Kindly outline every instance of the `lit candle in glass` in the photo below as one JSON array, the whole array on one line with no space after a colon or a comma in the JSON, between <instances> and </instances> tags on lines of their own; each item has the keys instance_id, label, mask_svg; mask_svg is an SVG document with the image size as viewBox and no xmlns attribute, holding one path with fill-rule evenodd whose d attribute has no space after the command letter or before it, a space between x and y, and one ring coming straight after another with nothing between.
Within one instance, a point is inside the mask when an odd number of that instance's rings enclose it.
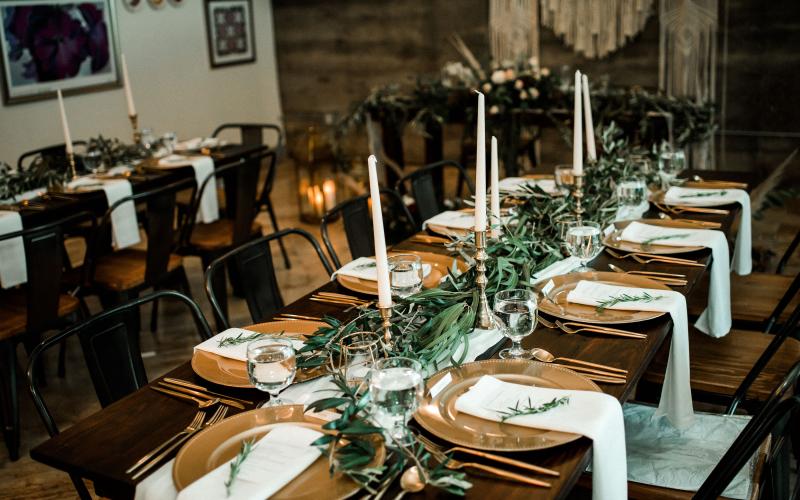
<instances>
[{"instance_id":1,"label":"lit candle in glass","mask_svg":"<svg viewBox=\"0 0 800 500\"><path fill-rule=\"evenodd\" d=\"M323 181L322 189L324 197L324 203L326 211L331 210L335 206L336 202L336 191L335 182L330 179Z\"/></svg>"}]
</instances>

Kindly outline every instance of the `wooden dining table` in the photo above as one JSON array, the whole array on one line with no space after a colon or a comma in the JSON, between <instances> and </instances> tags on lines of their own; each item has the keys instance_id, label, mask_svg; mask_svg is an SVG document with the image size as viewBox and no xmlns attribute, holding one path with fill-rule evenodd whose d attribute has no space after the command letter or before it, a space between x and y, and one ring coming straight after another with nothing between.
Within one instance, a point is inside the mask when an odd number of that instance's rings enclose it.
<instances>
[{"instance_id":1,"label":"wooden dining table","mask_svg":"<svg viewBox=\"0 0 800 500\"><path fill-rule=\"evenodd\" d=\"M133 498L137 482L124 472L140 457L187 425L196 411L195 407L144 387L92 415L32 449L31 455L35 460L94 482L98 494L118 498ZM670 338L672 324L668 314L645 322L626 325L626 329L646 334L646 339L617 338L565 333L540 326L523 342L526 348L541 347L556 355L622 368L628 371L627 383L619 385L598 384L603 391L623 403L632 397L640 380L656 354ZM508 454L514 458L559 471L559 477L546 477L552 484L551 488L533 487L486 476L468 475L473 487L466 492L468 498L537 499L557 499L567 497L591 460L592 440L583 438L549 449ZM708 268L711 260L710 251L706 249L680 256L698 260L703 268L661 263L639 264L632 260L616 260L604 252L589 264L597 271L610 271L608 264L615 263L627 270L644 270L686 274L687 285L673 288L688 296ZM278 312L321 317L329 316L344 320L353 318L353 311L345 314L342 307L310 300L311 294L322 291L355 294L325 276L319 276L326 283ZM216 392L253 401L263 400L263 394L253 389L238 389L215 385L196 376L188 360L163 376L188 380ZM741 209L738 204L722 207L730 211L727 215L707 214L688 214L693 219L718 222L732 243L732 226ZM407 241L396 245L392 249L447 253L446 249ZM416 498L441 498L448 494L428 486L423 492L410 496ZM479 359L496 357L505 340L483 354ZM729 180L739 176L708 173L705 177ZM391 489L400 492L396 480ZM652 211L647 215L654 218L657 213ZM232 407L229 415L238 411Z\"/></svg>"}]
</instances>

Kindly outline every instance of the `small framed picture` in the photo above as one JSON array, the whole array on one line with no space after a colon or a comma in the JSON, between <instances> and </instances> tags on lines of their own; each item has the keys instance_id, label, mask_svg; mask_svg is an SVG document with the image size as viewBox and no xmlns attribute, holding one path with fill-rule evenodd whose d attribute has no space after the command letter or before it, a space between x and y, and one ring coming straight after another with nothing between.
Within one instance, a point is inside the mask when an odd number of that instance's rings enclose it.
<instances>
[{"instance_id":1,"label":"small framed picture","mask_svg":"<svg viewBox=\"0 0 800 500\"><path fill-rule=\"evenodd\" d=\"M206 27L209 51L210 64L212 68L254 62L256 58L253 13L251 0L205 0L205 7Z\"/></svg>"},{"instance_id":2,"label":"small framed picture","mask_svg":"<svg viewBox=\"0 0 800 500\"><path fill-rule=\"evenodd\" d=\"M55 91L60 89L65 94L77 93L113 87L120 85L118 66L118 47L115 8L115 0L0 0L0 55L4 100L5 104L10 104L55 97Z\"/></svg>"}]
</instances>

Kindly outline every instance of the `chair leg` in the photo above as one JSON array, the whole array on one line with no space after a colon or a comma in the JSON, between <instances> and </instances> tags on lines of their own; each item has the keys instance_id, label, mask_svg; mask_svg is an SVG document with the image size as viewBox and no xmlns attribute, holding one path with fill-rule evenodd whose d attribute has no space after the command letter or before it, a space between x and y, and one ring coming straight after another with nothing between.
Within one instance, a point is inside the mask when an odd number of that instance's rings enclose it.
<instances>
[{"instance_id":1,"label":"chair leg","mask_svg":"<svg viewBox=\"0 0 800 500\"><path fill-rule=\"evenodd\" d=\"M17 372L16 353L16 347L13 341L0 342L0 367L2 367L2 381L0 381L0 396L2 400L2 411L3 433L10 460L15 461L19 458L20 432L19 421L19 413L16 376Z\"/></svg>"},{"instance_id":2,"label":"chair leg","mask_svg":"<svg viewBox=\"0 0 800 500\"><path fill-rule=\"evenodd\" d=\"M271 201L265 204L269 215L275 232L279 231L277 220ZM287 269L291 269L291 265L289 259L288 254L286 250L282 239L278 239L278 243L282 254L284 259L285 265Z\"/></svg>"},{"instance_id":3,"label":"chair leg","mask_svg":"<svg viewBox=\"0 0 800 500\"><path fill-rule=\"evenodd\" d=\"M212 276L211 282L212 292L225 318L228 318L227 293L226 266L220 266L214 276ZM214 311L215 321L217 325L217 329L221 332L224 327L222 320L223 319L218 317L216 311ZM203 256L203 268L207 269L214 256Z\"/></svg>"}]
</instances>

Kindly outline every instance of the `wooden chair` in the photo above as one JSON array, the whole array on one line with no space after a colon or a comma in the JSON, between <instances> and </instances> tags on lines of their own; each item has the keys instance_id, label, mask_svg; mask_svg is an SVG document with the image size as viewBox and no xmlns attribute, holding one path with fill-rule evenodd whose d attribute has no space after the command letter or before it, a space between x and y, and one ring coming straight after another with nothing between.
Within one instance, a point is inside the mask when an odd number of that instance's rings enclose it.
<instances>
[{"instance_id":1,"label":"wooden chair","mask_svg":"<svg viewBox=\"0 0 800 500\"><path fill-rule=\"evenodd\" d=\"M36 408L50 436L59 434L59 429L41 393L35 373L43 355L47 350L73 336L78 336L92 382L100 404L105 407L144 386L148 381L139 345L138 320L139 308L146 303L156 303L161 299L174 299L185 305L192 317L201 340L208 340L213 334L199 306L187 296L172 290L162 290L126 303L105 311L44 341L35 348L31 354L27 372L29 390ZM70 475L81 499L92 499L81 477Z\"/></svg>"},{"instance_id":2,"label":"wooden chair","mask_svg":"<svg viewBox=\"0 0 800 500\"><path fill-rule=\"evenodd\" d=\"M66 164L66 157L65 144L63 143L25 152L18 157L17 167L20 171L28 169L38 158L48 158L56 160L57 162ZM81 140L72 142L73 146L86 146L88 142ZM80 157L76 157L76 166L79 167Z\"/></svg>"},{"instance_id":3,"label":"wooden chair","mask_svg":"<svg viewBox=\"0 0 800 500\"><path fill-rule=\"evenodd\" d=\"M280 231L270 196L274 185L274 180L277 168L277 157L282 154L285 144L284 133L279 125L264 123L227 123L219 126L212 132L212 137L218 137L222 132L234 130L239 132L241 144L256 146L265 145L264 135L265 131L276 135L276 140L271 149L274 154L270 156L264 181L261 191L258 197L257 207L258 211L266 210L269 216L275 232ZM287 268L290 268L290 262L282 241L278 242Z\"/></svg>"},{"instance_id":4,"label":"wooden chair","mask_svg":"<svg viewBox=\"0 0 800 500\"><path fill-rule=\"evenodd\" d=\"M419 221L424 221L448 209L460 208L462 195L465 185L468 191L468 195L474 194L474 188L464 167L456 161L444 160L421 167L403 177L395 184L395 190L400 193L407 192L412 193L416 203L417 216ZM457 171L458 178L453 199L449 200L445 197L445 174L448 169ZM448 207L449 201L453 206Z\"/></svg>"},{"instance_id":5,"label":"wooden chair","mask_svg":"<svg viewBox=\"0 0 800 500\"><path fill-rule=\"evenodd\" d=\"M205 273L206 292L213 309L219 331L231 328L227 310L226 294L214 286L215 276L227 266L235 268L241 278L244 294L253 323L263 322L285 305L276 276L269 242L280 241L286 236L295 235L303 237L315 251L326 272L326 280L334 271L316 239L305 230L292 228L283 230L249 242L232 250L211 263Z\"/></svg>"},{"instance_id":6,"label":"wooden chair","mask_svg":"<svg viewBox=\"0 0 800 500\"><path fill-rule=\"evenodd\" d=\"M340 217L342 218L350 252L353 259L364 256L374 256L374 242L372 228L372 219L369 201L371 195L367 194L344 201L333 208L324 215L321 221L321 230L322 238L335 267L339 269L342 265L330 239L327 226ZM417 225L413 217L397 192L389 189L380 189L385 236L388 244L394 244L404 240L417 231Z\"/></svg>"},{"instance_id":7,"label":"wooden chair","mask_svg":"<svg viewBox=\"0 0 800 500\"><path fill-rule=\"evenodd\" d=\"M746 276L731 274L731 303L734 326L765 331L770 331L772 327L787 320L790 312L800 302L800 298L793 293L789 308L783 308L781 313L775 314L783 298L787 293L794 278L782 274L787 263L794 253L800 243L800 232L798 232L779 262L775 274L765 273L752 273ZM694 316L700 316L708 303L708 274L703 280L697 285L687 301L689 315Z\"/></svg>"},{"instance_id":8,"label":"wooden chair","mask_svg":"<svg viewBox=\"0 0 800 500\"><path fill-rule=\"evenodd\" d=\"M0 242L21 237L25 248L27 275L27 283L23 286L0 292L0 357L2 409L4 438L12 461L19 457L20 428L16 378L17 365L16 352L17 343L22 341L29 350L33 349L46 331L63 327L75 321L81 314L79 300L73 296L62 292L62 276L64 265L62 249L64 232L71 226L87 221L94 225L94 216L88 212L80 212L52 223L0 236ZM63 345L59 358L59 372L63 374L64 352Z\"/></svg>"},{"instance_id":9,"label":"wooden chair","mask_svg":"<svg viewBox=\"0 0 800 500\"><path fill-rule=\"evenodd\" d=\"M176 192L193 188L193 179L187 179L172 184L123 198L112 205L105 213L92 240L85 264L86 272L84 295L97 294L106 309L139 296L147 288L160 289L178 285L187 295L191 293L182 258L176 251L178 238L181 228L176 226ZM110 251L111 214L123 204L130 201L138 205L144 205L145 229L147 245L146 249L132 248ZM151 318L151 331L156 332L158 309L155 301Z\"/></svg>"}]
</instances>

